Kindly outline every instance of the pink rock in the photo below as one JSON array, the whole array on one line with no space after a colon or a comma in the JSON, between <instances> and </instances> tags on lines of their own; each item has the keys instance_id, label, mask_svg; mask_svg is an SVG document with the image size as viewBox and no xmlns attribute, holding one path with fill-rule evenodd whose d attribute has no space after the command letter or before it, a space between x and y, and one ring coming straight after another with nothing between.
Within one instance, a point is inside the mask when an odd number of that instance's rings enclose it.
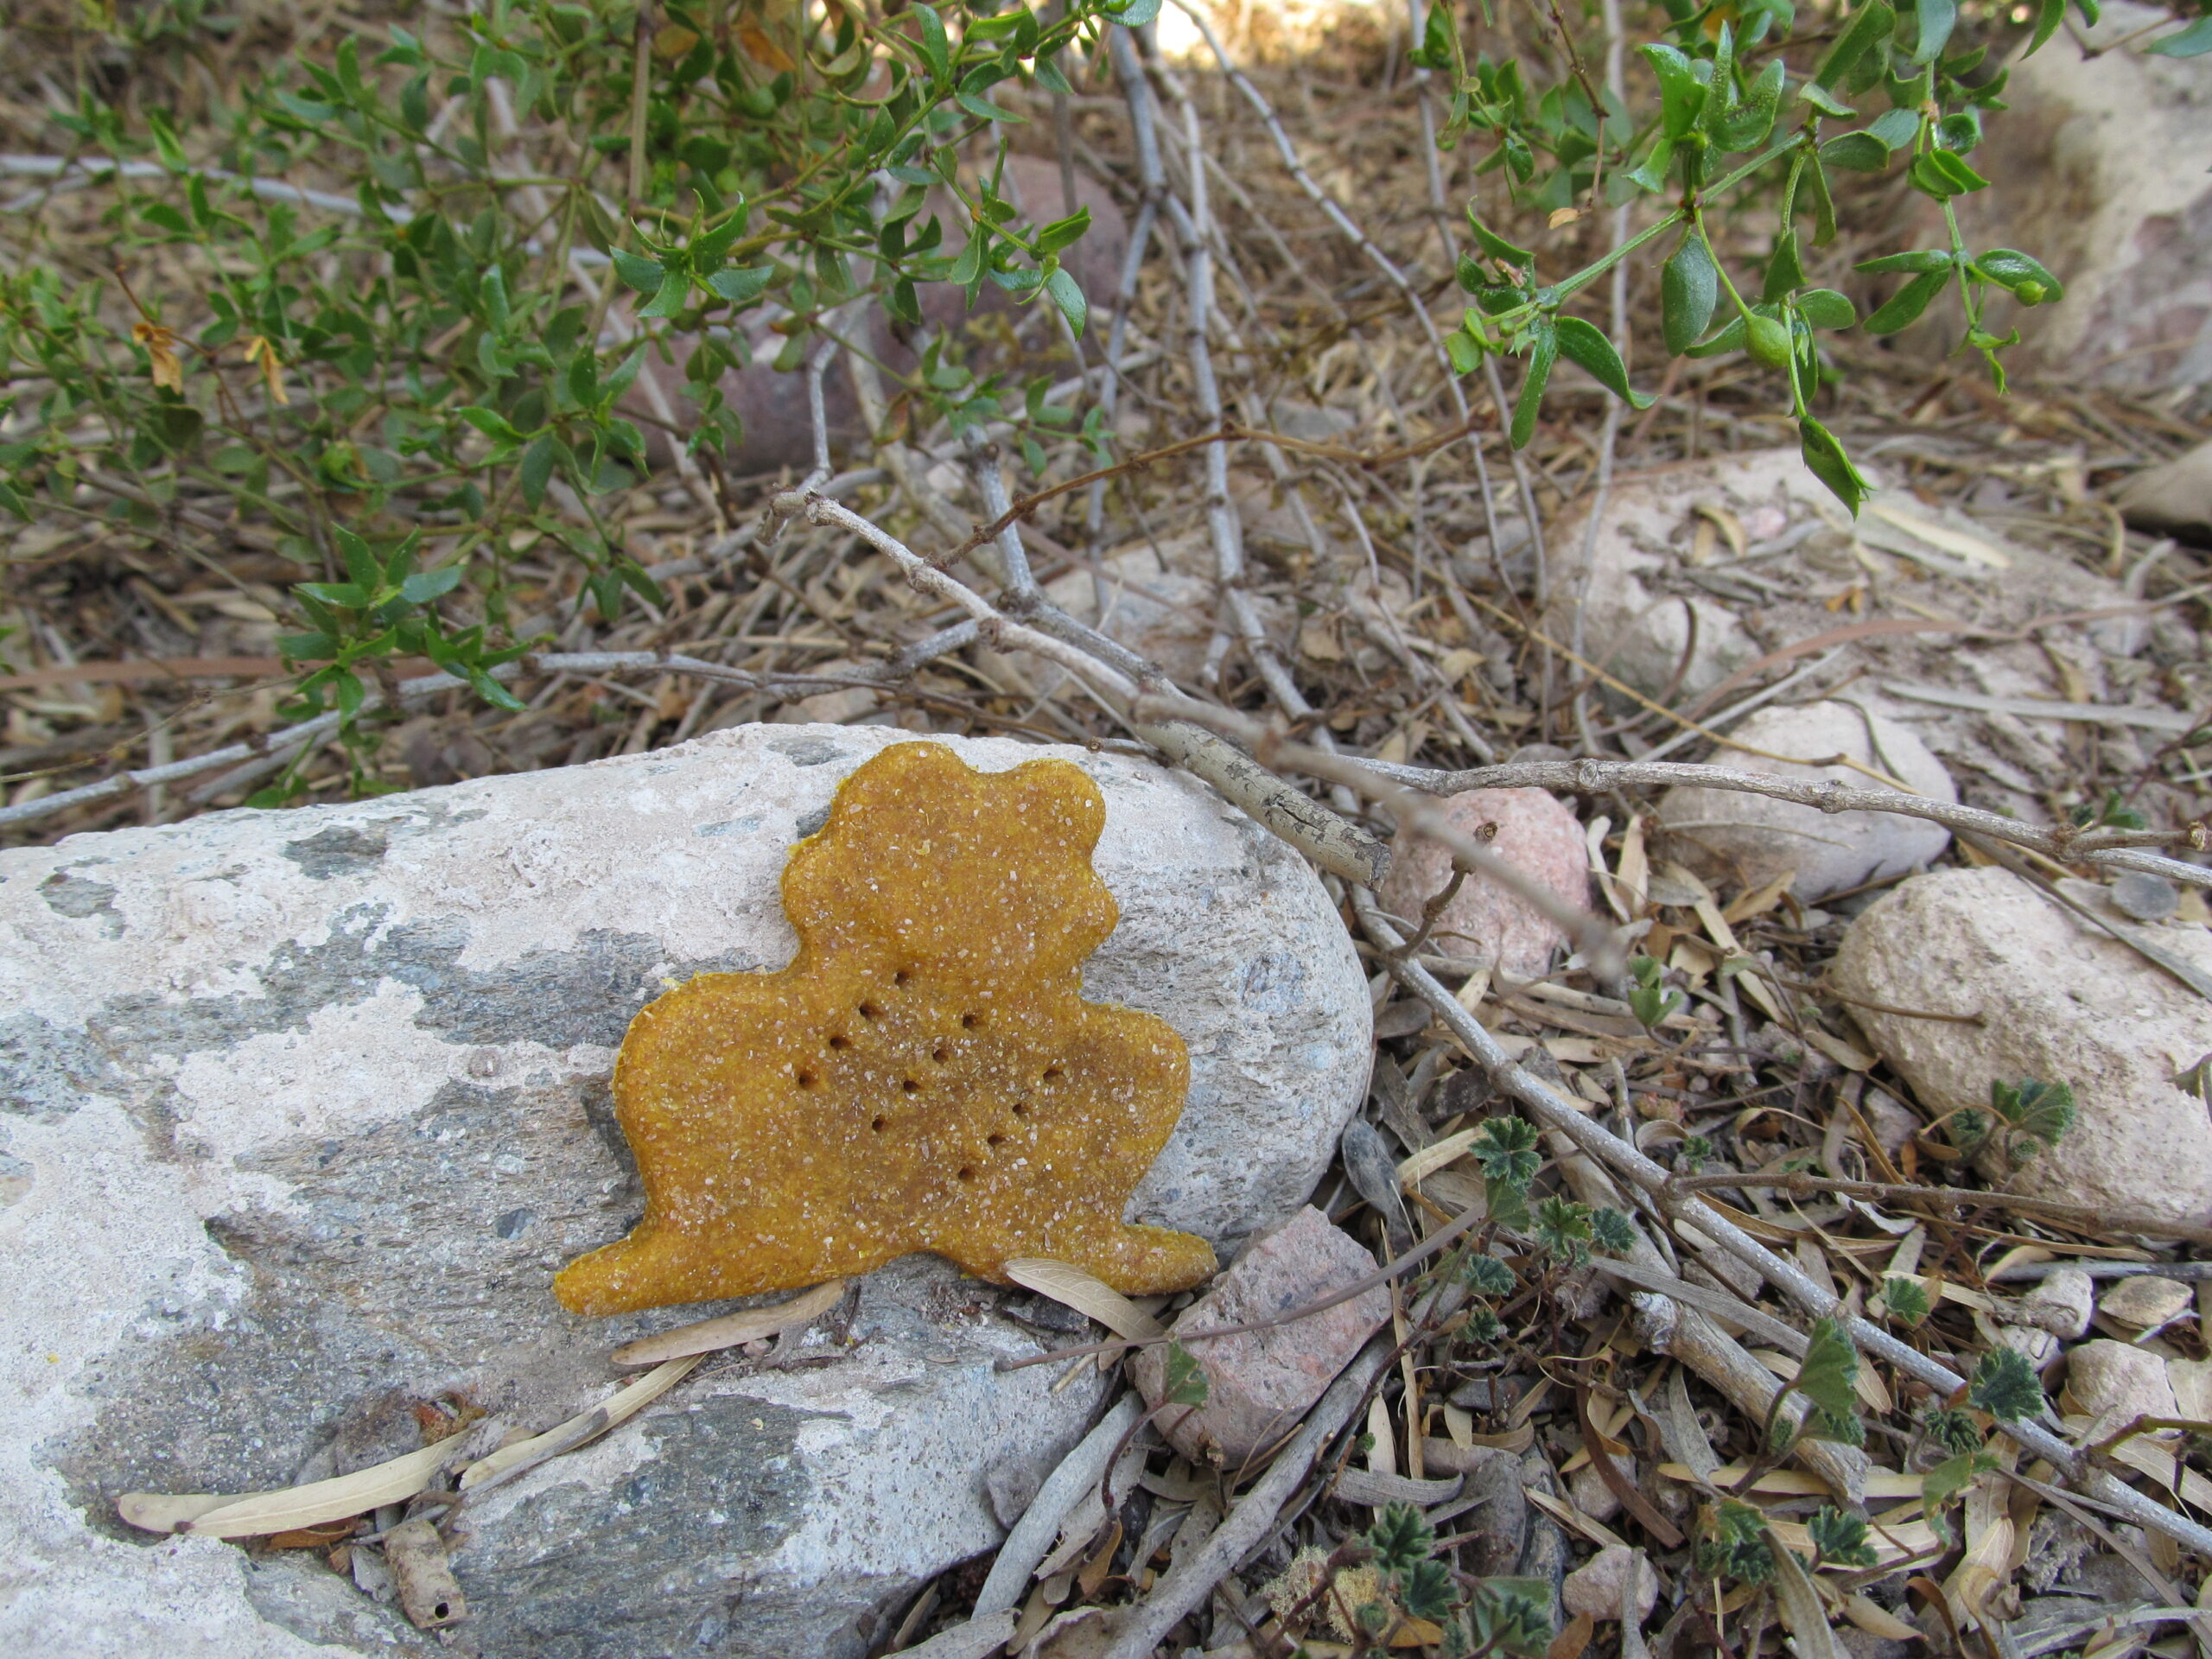
<instances>
[{"instance_id":1,"label":"pink rock","mask_svg":"<svg viewBox=\"0 0 2212 1659\"><path fill-rule=\"evenodd\" d=\"M1588 857L1582 827L1571 810L1543 790L1474 790L1448 798L1442 808L1456 829L1480 840L1489 824L1497 826L1488 849L1570 906L1585 907L1589 899ZM1529 902L1495 882L1470 876L1440 918L1430 940L1440 954L1481 961L1515 975L1527 976L1548 972L1554 950L1568 942L1566 931ZM1401 831L1381 895L1385 910L1416 925L1427 900L1449 882L1450 855L1433 841Z\"/></svg>"},{"instance_id":2,"label":"pink rock","mask_svg":"<svg viewBox=\"0 0 2212 1659\"><path fill-rule=\"evenodd\" d=\"M1194 1410L1170 1407L1156 1420L1171 1443L1194 1463L1209 1456L1232 1471L1294 1431L1305 1412L1390 1314L1388 1289L1376 1285L1345 1302L1289 1324L1188 1344L1209 1384L1208 1402ZM1273 1319L1373 1274L1377 1263L1369 1252L1309 1205L1277 1227L1256 1236L1209 1294L1183 1312L1172 1328L1176 1335ZM1165 1345L1141 1349L1128 1363L1133 1382L1155 1410L1166 1397Z\"/></svg>"}]
</instances>

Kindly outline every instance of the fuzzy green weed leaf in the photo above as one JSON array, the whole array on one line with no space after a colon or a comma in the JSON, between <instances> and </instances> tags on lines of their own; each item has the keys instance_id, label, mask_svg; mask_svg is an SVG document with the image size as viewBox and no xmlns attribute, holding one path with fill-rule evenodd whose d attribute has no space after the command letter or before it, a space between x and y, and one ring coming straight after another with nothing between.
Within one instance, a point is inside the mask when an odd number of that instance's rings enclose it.
<instances>
[{"instance_id":1,"label":"fuzzy green weed leaf","mask_svg":"<svg viewBox=\"0 0 2212 1659\"><path fill-rule=\"evenodd\" d=\"M1819 1561L1854 1567L1872 1567L1875 1563L1875 1554L1868 1541L1869 1529L1866 1519L1840 1511L1830 1505L1822 1505L1805 1523Z\"/></svg>"},{"instance_id":2,"label":"fuzzy green weed leaf","mask_svg":"<svg viewBox=\"0 0 2212 1659\"><path fill-rule=\"evenodd\" d=\"M1833 1418L1852 1417L1856 1407L1855 1384L1859 1365L1857 1352L1840 1320L1824 1317L1812 1323L1807 1351L1801 1360L1796 1389Z\"/></svg>"},{"instance_id":3,"label":"fuzzy green weed leaf","mask_svg":"<svg viewBox=\"0 0 2212 1659\"><path fill-rule=\"evenodd\" d=\"M1921 1284L1911 1279L1893 1275L1884 1280L1881 1300L1885 1316L1896 1323L1907 1328L1916 1328L1929 1317L1931 1308L1928 1293Z\"/></svg>"},{"instance_id":4,"label":"fuzzy green weed leaf","mask_svg":"<svg viewBox=\"0 0 2212 1659\"><path fill-rule=\"evenodd\" d=\"M1631 1219L1621 1211L1601 1206L1592 1212L1590 1222L1592 1238L1599 1248L1612 1255L1626 1256L1631 1254L1638 1243L1638 1236Z\"/></svg>"},{"instance_id":5,"label":"fuzzy green weed leaf","mask_svg":"<svg viewBox=\"0 0 2212 1659\"><path fill-rule=\"evenodd\" d=\"M2013 1084L1993 1079L1991 1092L1993 1111L2009 1127L2006 1151L2015 1162L2024 1162L2039 1152L2052 1149L2076 1122L2077 1107L2070 1084L2025 1079Z\"/></svg>"},{"instance_id":6,"label":"fuzzy green weed leaf","mask_svg":"<svg viewBox=\"0 0 2212 1659\"><path fill-rule=\"evenodd\" d=\"M1998 1346L1983 1354L1969 1382L1967 1403L2008 1423L2040 1416L2047 1403L2039 1382L2025 1357L2015 1349Z\"/></svg>"},{"instance_id":7,"label":"fuzzy green weed leaf","mask_svg":"<svg viewBox=\"0 0 2212 1659\"><path fill-rule=\"evenodd\" d=\"M1477 1653L1503 1653L1519 1659L1532 1659L1546 1651L1554 1635L1550 1612L1553 1592L1549 1580L1512 1578L1493 1578L1484 1580L1471 1594L1466 1609L1467 1624Z\"/></svg>"},{"instance_id":8,"label":"fuzzy green weed leaf","mask_svg":"<svg viewBox=\"0 0 2212 1659\"><path fill-rule=\"evenodd\" d=\"M1546 1198L1536 1206L1534 1219L1535 1237L1540 1245L1566 1266L1579 1266L1587 1261L1592 1233L1590 1209L1580 1203L1556 1197Z\"/></svg>"},{"instance_id":9,"label":"fuzzy green weed leaf","mask_svg":"<svg viewBox=\"0 0 2212 1659\"><path fill-rule=\"evenodd\" d=\"M1375 1563L1381 1570L1393 1573L1405 1572L1417 1563L1427 1560L1435 1541L1434 1530L1418 1509L1408 1503L1395 1503L1386 1505L1373 1525L1363 1536L1363 1541L1374 1553Z\"/></svg>"}]
</instances>

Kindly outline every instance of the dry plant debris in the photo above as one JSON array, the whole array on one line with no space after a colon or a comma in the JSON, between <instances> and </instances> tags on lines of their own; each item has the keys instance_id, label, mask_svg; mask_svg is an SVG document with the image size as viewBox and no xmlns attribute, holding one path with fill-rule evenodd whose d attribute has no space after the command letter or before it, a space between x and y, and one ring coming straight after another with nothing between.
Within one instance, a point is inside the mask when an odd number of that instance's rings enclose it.
<instances>
[{"instance_id":1,"label":"dry plant debris","mask_svg":"<svg viewBox=\"0 0 2212 1659\"><path fill-rule=\"evenodd\" d=\"M975 772L942 745L913 742L884 749L841 784L824 829L793 849L781 885L785 912L801 942L791 964L775 974L703 974L641 1010L624 1040L613 1081L617 1112L645 1185L646 1214L630 1236L563 1268L555 1289L572 1312L601 1314L794 1288L869 1270L915 1249L939 1252L976 1275L1004 1283L1008 1259L1044 1255L1078 1265L1126 1294L1181 1290L1211 1274L1215 1257L1203 1239L1122 1221L1122 1208L1179 1119L1189 1079L1185 1046L1164 1020L1081 997L1081 964L1114 929L1118 911L1089 861L1105 817L1097 785L1066 761L1035 760L1000 774Z\"/></svg>"}]
</instances>

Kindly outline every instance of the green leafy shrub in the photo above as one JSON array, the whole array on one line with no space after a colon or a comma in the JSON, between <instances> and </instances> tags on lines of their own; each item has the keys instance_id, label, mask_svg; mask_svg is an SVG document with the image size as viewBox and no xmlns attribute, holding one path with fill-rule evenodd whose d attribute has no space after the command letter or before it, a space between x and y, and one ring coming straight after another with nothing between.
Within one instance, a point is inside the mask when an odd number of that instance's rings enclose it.
<instances>
[{"instance_id":1,"label":"green leafy shrub","mask_svg":"<svg viewBox=\"0 0 2212 1659\"><path fill-rule=\"evenodd\" d=\"M764 321L778 368L797 369L823 340L851 339L868 310L914 324L928 283L1051 305L1079 335L1090 303L1060 259L1087 227L1088 212L1034 224L1006 199L996 130L1016 118L991 96L1010 80L1058 93L1110 20L1147 22L1160 0L1077 0L1051 10L916 3L884 24L840 4L747 11L727 0L666 0L644 16L631 0L491 0L480 10L340 30L327 51L278 59L197 120L82 92L59 114L51 189L99 188L110 276L82 281L78 260L40 256L43 201L23 202L29 256L0 277L0 511L78 514L82 493L119 499L149 533L187 504L265 527L267 545L320 577L291 588L300 627L282 646L302 667L298 715L360 709L366 674L397 655L426 655L495 702L520 707L486 672L532 643L512 633L512 549L542 540L578 562L599 613L662 601L600 504L648 475L654 445L712 471L744 434L721 387ZM904 387L925 420L1013 420L1023 435L1069 424L1032 386L977 378L937 339ZM92 43L141 54L200 26L198 0L173 0L120 17L86 8ZM649 356L677 353L695 420L675 425L634 395Z\"/></svg>"},{"instance_id":2,"label":"green leafy shrub","mask_svg":"<svg viewBox=\"0 0 2212 1659\"><path fill-rule=\"evenodd\" d=\"M1830 172L1902 172L1912 188L1941 204L1948 233L1945 247L1884 255L1859 264L1861 272L1904 279L1862 325L1877 335L1904 328L1955 287L1965 324L1962 346L1982 354L2002 390L2001 352L2018 340L1984 327L1983 308L1993 288L2031 306L2063 300L2064 284L2028 252L1967 248L1953 202L1990 184L1967 159L1981 142L1985 117L2002 110L2005 71L1985 74L1986 46L1951 50L1960 10L1951 0L1875 1L1849 10L1807 73L1793 75L1784 52L1801 16L1792 0L1762 0L1721 13L1681 0L1668 0L1666 38L1639 46L1658 92L1637 108L1579 78L1536 96L1516 61L1468 60L1451 6L1432 8L1417 63L1448 76L1454 91L1441 142L1483 134L1493 143L1477 170L1502 171L1528 204L1568 214L1594 194L1616 207L1649 194L1674 200L1673 209L1602 257L1553 281L1539 279L1537 254L1499 235L1469 208L1478 253L1460 261L1459 282L1472 301L1447 348L1461 373L1494 353L1528 360L1509 433L1516 448L1528 443L1555 362L1566 356L1616 395L1642 408L1613 341L1562 308L1622 258L1672 240L1662 268L1662 340L1669 355L1705 356L1739 349L1783 378L1806 465L1854 513L1867 486L1811 402L1830 375L1817 336L1860 322L1846 296L1807 282L1804 253L1832 244L1838 227ZM1771 251L1761 270L1736 276L1711 234L1710 217L1736 191L1780 176L1779 212ZM2039 49L2062 22L2067 0L2041 0L2030 50ZM2093 22L2097 0L2075 0Z\"/></svg>"}]
</instances>

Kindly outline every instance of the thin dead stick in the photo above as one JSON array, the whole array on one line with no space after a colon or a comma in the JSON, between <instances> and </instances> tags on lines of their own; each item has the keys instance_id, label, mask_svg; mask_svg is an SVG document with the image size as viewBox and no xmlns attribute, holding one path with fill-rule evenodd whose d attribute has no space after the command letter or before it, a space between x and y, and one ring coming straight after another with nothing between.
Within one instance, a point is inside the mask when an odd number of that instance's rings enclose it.
<instances>
[{"instance_id":1,"label":"thin dead stick","mask_svg":"<svg viewBox=\"0 0 2212 1659\"><path fill-rule=\"evenodd\" d=\"M1470 435L1487 531L1494 548L1503 546L1484 446L1475 429L1476 419L1426 304L1407 276L1366 234L1327 191L1313 180L1265 96L1232 62L1205 16L1185 0L1175 0L1203 36L1224 74L1259 117L1294 182L1337 230L1375 265L1411 312L1428 340L1433 363L1443 372L1443 385L1458 417L1458 429L1444 441ZM1540 573L1542 566L1541 529L1532 484L1518 452L1509 451L1522 498L1532 547ZM1509 419L1493 358L1485 358L1485 368L1502 431ZM1456 250L1456 242L1447 235L1446 245Z\"/></svg>"},{"instance_id":2,"label":"thin dead stick","mask_svg":"<svg viewBox=\"0 0 2212 1659\"><path fill-rule=\"evenodd\" d=\"M524 676L629 672L673 672L762 691L803 694L853 687L884 688L895 684L931 658L961 648L976 638L973 622L944 631L907 648L873 674L760 673L671 652L538 652L486 671L493 679L505 681ZM0 809L0 828L37 820L66 810L119 798L138 789L171 784L219 769L286 755L328 738L340 725L342 716L334 710L256 741L235 743L185 760L118 773L99 782ZM467 687L468 682L442 671L398 683L402 704ZM385 705L381 691L367 690L357 713L367 713Z\"/></svg>"},{"instance_id":3,"label":"thin dead stick","mask_svg":"<svg viewBox=\"0 0 2212 1659\"><path fill-rule=\"evenodd\" d=\"M1564 1132L1584 1152L1645 1192L1663 1214L1695 1232L1699 1249L1716 1248L1746 1264L1808 1315L1838 1319L1855 1344L1948 1397L1966 1386L1963 1377L1847 1309L1836 1295L1695 1196L1669 1191L1670 1172L1596 1122L1556 1100L1541 1083L1515 1064L1478 1021L1417 962L1389 960L1389 970L1432 1008L1498 1090L1520 1103L1541 1128ZM2135 1491L2037 1422L1998 1421L1997 1427L2026 1450L2047 1460L2071 1483L2133 1522L2212 1559L2212 1530ZM1402 943L1399 931L1372 906L1354 896L1360 919L1378 948L1389 953Z\"/></svg>"},{"instance_id":4,"label":"thin dead stick","mask_svg":"<svg viewBox=\"0 0 2212 1659\"><path fill-rule=\"evenodd\" d=\"M974 1605L975 1618L1006 1612L1017 1607L1038 1565L1044 1560L1064 1521L1085 1493L1094 1487L1145 1414L1142 1400L1134 1392L1123 1395L1046 1478L1000 1549Z\"/></svg>"},{"instance_id":5,"label":"thin dead stick","mask_svg":"<svg viewBox=\"0 0 2212 1659\"><path fill-rule=\"evenodd\" d=\"M1323 1395L1295 1436L1205 1542L1156 1583L1149 1593L1122 1617L1114 1639L1102 1659L1147 1659L1177 1623L1203 1603L1248 1550L1261 1541L1272 1529L1282 1508L1302 1481L1324 1444L1344 1427L1396 1350L1395 1340L1388 1330L1373 1338Z\"/></svg>"},{"instance_id":6,"label":"thin dead stick","mask_svg":"<svg viewBox=\"0 0 2212 1659\"><path fill-rule=\"evenodd\" d=\"M2000 1209L2063 1222L2087 1232L2112 1232L2171 1238L2200 1244L2212 1244L2212 1229L2146 1215L2006 1192L1943 1186L1858 1182L1793 1172L1777 1174L1734 1174L1672 1178L1671 1190L1682 1193L1732 1187L1774 1189L1798 1198L1826 1193L1883 1202L1920 1202Z\"/></svg>"},{"instance_id":7,"label":"thin dead stick","mask_svg":"<svg viewBox=\"0 0 2212 1659\"><path fill-rule=\"evenodd\" d=\"M1389 853L1385 843L1296 790L1204 728L1178 720L1133 726L1138 735L1179 765L1209 783L1226 799L1310 858L1320 868L1361 885L1379 886L1389 865ZM1017 523L1006 513L1007 496L995 449L979 453L974 475L987 511L998 514L1002 527L991 543L998 554L1008 591L1001 608L1132 676L1140 683L1173 688L1154 664L1050 604L1030 568Z\"/></svg>"}]
</instances>

